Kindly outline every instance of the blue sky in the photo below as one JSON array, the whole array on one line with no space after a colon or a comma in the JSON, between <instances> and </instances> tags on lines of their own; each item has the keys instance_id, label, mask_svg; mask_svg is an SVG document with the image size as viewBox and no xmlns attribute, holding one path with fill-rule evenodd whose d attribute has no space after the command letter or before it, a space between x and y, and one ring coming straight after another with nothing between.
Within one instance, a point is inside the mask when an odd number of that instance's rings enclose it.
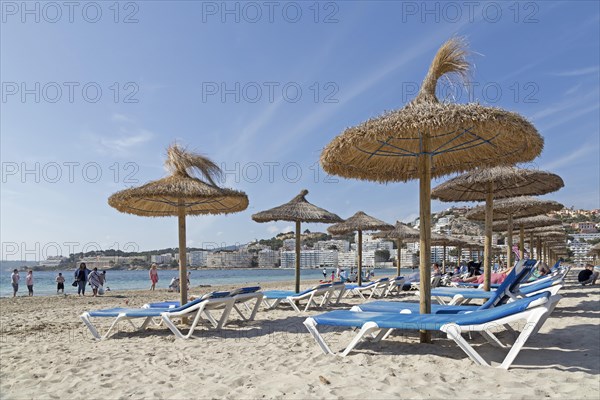
<instances>
[{"instance_id":1,"label":"blue sky","mask_svg":"<svg viewBox=\"0 0 600 400\"><path fill-rule=\"evenodd\" d=\"M232 215L197 217L188 219L188 245L242 243L292 229L290 223L256 224L250 214L284 203L306 187L309 200L345 218L360 210L389 222L414 220L418 213L417 183L377 184L326 176L317 165L321 149L345 128L407 103L423 78L436 49L452 35L465 35L473 52L473 82L470 93L464 87L438 87L443 96L462 102L474 100L521 113L533 122L545 139L543 155L526 166L548 170L562 176L566 185L561 191L545 196L577 208L600 208L599 122L600 110L600 11L598 2L474 2L470 9L464 2L279 2L267 3L167 1L120 2L117 8L113 2L76 2L72 9L58 3L30 2L2 2L1 49L1 152L2 166L1 223L2 259L28 259L98 247L142 250L177 246L176 218L145 218L121 214L107 205L107 197L115 191L162 177L165 148L175 141L210 157L226 169L227 185L247 192L251 204L246 211ZM434 212L451 206L447 203L432 202ZM306 229L321 230L326 226L307 224Z\"/></svg>"}]
</instances>

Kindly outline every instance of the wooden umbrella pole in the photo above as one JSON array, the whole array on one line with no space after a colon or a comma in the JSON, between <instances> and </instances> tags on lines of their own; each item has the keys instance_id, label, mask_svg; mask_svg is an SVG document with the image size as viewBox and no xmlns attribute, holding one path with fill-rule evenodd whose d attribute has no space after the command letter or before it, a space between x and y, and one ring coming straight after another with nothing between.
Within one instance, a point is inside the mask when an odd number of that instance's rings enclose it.
<instances>
[{"instance_id":1,"label":"wooden umbrella pole","mask_svg":"<svg viewBox=\"0 0 600 400\"><path fill-rule=\"evenodd\" d=\"M507 263L507 267L509 267L513 265L512 260L512 251L513 229L513 218L512 214L508 214L507 225L507 250L506 255Z\"/></svg>"},{"instance_id":2,"label":"wooden umbrella pole","mask_svg":"<svg viewBox=\"0 0 600 400\"><path fill-rule=\"evenodd\" d=\"M300 292L300 265L301 253L300 249L301 239L300 235L301 233L301 222L296 220L296 233L295 254L296 258L295 273L295 292L298 293Z\"/></svg>"},{"instance_id":3,"label":"wooden umbrella pole","mask_svg":"<svg viewBox=\"0 0 600 400\"><path fill-rule=\"evenodd\" d=\"M485 231L484 254L484 291L490 291L491 273L492 242L492 232L493 210L493 187L491 182L489 182L486 193L485 216Z\"/></svg>"},{"instance_id":4,"label":"wooden umbrella pole","mask_svg":"<svg viewBox=\"0 0 600 400\"><path fill-rule=\"evenodd\" d=\"M442 269L442 274L445 274L446 272L446 263L445 265L446 257L446 246L444 243L443 248L443 252Z\"/></svg>"},{"instance_id":5,"label":"wooden umbrella pole","mask_svg":"<svg viewBox=\"0 0 600 400\"><path fill-rule=\"evenodd\" d=\"M520 239L519 237L520 243L520 257L522 261L524 258L525 251L524 244L524 226L522 223L520 226Z\"/></svg>"},{"instance_id":6,"label":"wooden umbrella pole","mask_svg":"<svg viewBox=\"0 0 600 400\"><path fill-rule=\"evenodd\" d=\"M397 276L400 276L401 274L401 255L402 239L400 238L398 239L397 240L397 247L398 245L397 254Z\"/></svg>"},{"instance_id":7,"label":"wooden umbrella pole","mask_svg":"<svg viewBox=\"0 0 600 400\"><path fill-rule=\"evenodd\" d=\"M178 199L178 224L179 246L179 276L180 298L180 304L183 305L187 303L187 276L186 253L186 217L185 208L183 204L183 199Z\"/></svg>"},{"instance_id":8,"label":"wooden umbrella pole","mask_svg":"<svg viewBox=\"0 0 600 400\"><path fill-rule=\"evenodd\" d=\"M429 152L430 139L428 134L422 135L422 147L418 162L419 163L420 209L420 258L419 262L420 274L420 314L429 314L431 311L431 281L430 258L431 216L431 156ZM431 336L430 331L420 330L420 343L431 343Z\"/></svg>"},{"instance_id":9,"label":"wooden umbrella pole","mask_svg":"<svg viewBox=\"0 0 600 400\"><path fill-rule=\"evenodd\" d=\"M358 260L358 285L361 286L362 284L362 231L358 229L358 244L357 248Z\"/></svg>"},{"instance_id":10,"label":"wooden umbrella pole","mask_svg":"<svg viewBox=\"0 0 600 400\"><path fill-rule=\"evenodd\" d=\"M534 256L534 236L532 231L530 234L529 242L530 254L530 259L535 259Z\"/></svg>"},{"instance_id":11,"label":"wooden umbrella pole","mask_svg":"<svg viewBox=\"0 0 600 400\"><path fill-rule=\"evenodd\" d=\"M462 251L462 246L458 246L458 253L457 262L457 266L460 270L461 265Z\"/></svg>"},{"instance_id":12,"label":"wooden umbrella pole","mask_svg":"<svg viewBox=\"0 0 600 400\"><path fill-rule=\"evenodd\" d=\"M538 236L537 245L537 260L540 261L542 260L541 255L542 257L542 248L541 237Z\"/></svg>"}]
</instances>

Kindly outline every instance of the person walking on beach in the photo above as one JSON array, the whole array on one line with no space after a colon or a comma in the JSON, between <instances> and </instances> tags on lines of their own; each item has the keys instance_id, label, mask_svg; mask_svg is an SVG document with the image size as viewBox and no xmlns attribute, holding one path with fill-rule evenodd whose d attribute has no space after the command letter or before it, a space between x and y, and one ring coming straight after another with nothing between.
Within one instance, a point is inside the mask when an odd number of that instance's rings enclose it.
<instances>
[{"instance_id":1,"label":"person walking on beach","mask_svg":"<svg viewBox=\"0 0 600 400\"><path fill-rule=\"evenodd\" d=\"M158 275L157 266L155 263L153 263L149 272L149 276L151 281L151 286L150 290L155 290L155 286L159 279Z\"/></svg>"},{"instance_id":2,"label":"person walking on beach","mask_svg":"<svg viewBox=\"0 0 600 400\"><path fill-rule=\"evenodd\" d=\"M62 274L63 273L59 273L55 280L57 283L57 293L58 295L60 291L63 295L64 293L64 285L65 279Z\"/></svg>"},{"instance_id":3,"label":"person walking on beach","mask_svg":"<svg viewBox=\"0 0 600 400\"><path fill-rule=\"evenodd\" d=\"M93 292L93 297L96 297L98 293L98 289L102 284L102 279L99 273L98 272L97 268L94 268L88 275L88 279L89 283L92 288Z\"/></svg>"},{"instance_id":4,"label":"person walking on beach","mask_svg":"<svg viewBox=\"0 0 600 400\"><path fill-rule=\"evenodd\" d=\"M327 275L327 270L324 268L322 272L323 274L323 278L326 279Z\"/></svg>"},{"instance_id":5,"label":"person walking on beach","mask_svg":"<svg viewBox=\"0 0 600 400\"><path fill-rule=\"evenodd\" d=\"M75 279L78 285L78 295L81 296L85 296L85 294L86 284L88 279L88 275L90 271L87 267L85 263L81 262L79 269L75 271Z\"/></svg>"},{"instance_id":6,"label":"person walking on beach","mask_svg":"<svg viewBox=\"0 0 600 400\"><path fill-rule=\"evenodd\" d=\"M28 294L29 296L33 296L33 283L34 285L33 278L33 274L32 276L33 271L31 270L29 270L26 276L26 283L28 290Z\"/></svg>"},{"instance_id":7,"label":"person walking on beach","mask_svg":"<svg viewBox=\"0 0 600 400\"><path fill-rule=\"evenodd\" d=\"M11 281L13 289L13 297L16 297L16 295L18 291L20 276L18 270L19 269L14 269L12 274L11 275Z\"/></svg>"}]
</instances>

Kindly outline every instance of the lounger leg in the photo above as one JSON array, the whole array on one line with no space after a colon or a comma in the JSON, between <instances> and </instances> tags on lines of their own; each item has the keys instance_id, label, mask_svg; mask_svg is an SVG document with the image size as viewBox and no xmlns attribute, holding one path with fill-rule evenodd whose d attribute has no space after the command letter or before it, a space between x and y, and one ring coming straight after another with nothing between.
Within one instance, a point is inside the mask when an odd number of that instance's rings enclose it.
<instances>
[{"instance_id":1,"label":"lounger leg","mask_svg":"<svg viewBox=\"0 0 600 400\"><path fill-rule=\"evenodd\" d=\"M527 340L535 331L537 325L542 317L550 310L546 307L542 306L531 310L531 313L527 319L527 322L523 330L516 340L509 352L502 363L499 367L503 369L508 369L519 353Z\"/></svg>"},{"instance_id":2,"label":"lounger leg","mask_svg":"<svg viewBox=\"0 0 600 400\"><path fill-rule=\"evenodd\" d=\"M455 324L448 324L443 326L442 326L441 330L447 334L447 337L455 341L460 348L477 364L482 365L489 366L489 364L480 356L478 352L470 345L464 339L461 334L462 332L461 327Z\"/></svg>"},{"instance_id":3,"label":"lounger leg","mask_svg":"<svg viewBox=\"0 0 600 400\"><path fill-rule=\"evenodd\" d=\"M303 311L305 312L308 311L309 307L314 303L316 307L317 304L314 300L315 293L313 291L310 296L306 305Z\"/></svg>"},{"instance_id":4,"label":"lounger leg","mask_svg":"<svg viewBox=\"0 0 600 400\"><path fill-rule=\"evenodd\" d=\"M213 326L213 327L217 328L218 324L219 324L216 319L212 316L208 310L203 310L204 313L209 321Z\"/></svg>"},{"instance_id":5,"label":"lounger leg","mask_svg":"<svg viewBox=\"0 0 600 400\"><path fill-rule=\"evenodd\" d=\"M92 334L95 339L100 340L101 338L97 330L90 320L89 313L85 312L87 313L82 314L80 317L84 323L88 328Z\"/></svg>"},{"instance_id":6,"label":"lounger leg","mask_svg":"<svg viewBox=\"0 0 600 400\"><path fill-rule=\"evenodd\" d=\"M153 317L149 317L145 319L143 323L140 327L139 330L142 331L146 329L149 324L149 323L153 321Z\"/></svg>"},{"instance_id":7,"label":"lounger leg","mask_svg":"<svg viewBox=\"0 0 600 400\"><path fill-rule=\"evenodd\" d=\"M294 300L287 298L286 300L296 312L300 313L301 312L297 305L296 304Z\"/></svg>"},{"instance_id":8,"label":"lounger leg","mask_svg":"<svg viewBox=\"0 0 600 400\"><path fill-rule=\"evenodd\" d=\"M374 337L373 341L376 342L378 342L387 338L393 329L391 328L389 329L381 329L378 334Z\"/></svg>"},{"instance_id":9,"label":"lounger leg","mask_svg":"<svg viewBox=\"0 0 600 400\"><path fill-rule=\"evenodd\" d=\"M346 291L345 287L342 287L340 290L340 292L335 302L335 304L339 304L339 303L341 300Z\"/></svg>"},{"instance_id":10,"label":"lounger leg","mask_svg":"<svg viewBox=\"0 0 600 400\"><path fill-rule=\"evenodd\" d=\"M324 354L333 354L333 353L320 334L317 329L317 324L313 318L307 318L304 322L304 324L319 346Z\"/></svg>"},{"instance_id":11,"label":"lounger leg","mask_svg":"<svg viewBox=\"0 0 600 400\"><path fill-rule=\"evenodd\" d=\"M540 329L544 324L548 317L551 315L562 296L558 295L554 295L549 298L547 305L548 303L548 312L545 313L540 319L532 333L532 335L533 335L537 334Z\"/></svg>"},{"instance_id":12,"label":"lounger leg","mask_svg":"<svg viewBox=\"0 0 600 400\"><path fill-rule=\"evenodd\" d=\"M253 321L255 318L260 306L264 296L261 294L258 296L257 296L255 305L248 320Z\"/></svg>"},{"instance_id":13,"label":"lounger leg","mask_svg":"<svg viewBox=\"0 0 600 400\"><path fill-rule=\"evenodd\" d=\"M372 332L372 331L380 329L375 322L366 322L362 327L357 335L353 339L350 343L342 353L341 356L343 357L353 350L356 346L362 339L366 335Z\"/></svg>"},{"instance_id":14,"label":"lounger leg","mask_svg":"<svg viewBox=\"0 0 600 400\"><path fill-rule=\"evenodd\" d=\"M217 329L222 329L223 326L227 323L228 319L228 318L235 302L232 301L228 303L227 304L220 319L216 328Z\"/></svg>"},{"instance_id":15,"label":"lounger leg","mask_svg":"<svg viewBox=\"0 0 600 400\"><path fill-rule=\"evenodd\" d=\"M508 346L506 346L502 343L500 341L494 334L487 330L482 330L481 333L484 338L492 345L496 347L502 348L506 348Z\"/></svg>"},{"instance_id":16,"label":"lounger leg","mask_svg":"<svg viewBox=\"0 0 600 400\"><path fill-rule=\"evenodd\" d=\"M275 299L274 301L270 302L269 303L269 299L263 299L263 303L266 304L267 308L266 306L267 309L272 309L277 307L281 301L283 299Z\"/></svg>"},{"instance_id":17,"label":"lounger leg","mask_svg":"<svg viewBox=\"0 0 600 400\"><path fill-rule=\"evenodd\" d=\"M235 310L242 320L247 321L247 319L236 304L233 305L233 310ZM245 305L247 310L248 308L248 307L244 302L244 307Z\"/></svg>"}]
</instances>

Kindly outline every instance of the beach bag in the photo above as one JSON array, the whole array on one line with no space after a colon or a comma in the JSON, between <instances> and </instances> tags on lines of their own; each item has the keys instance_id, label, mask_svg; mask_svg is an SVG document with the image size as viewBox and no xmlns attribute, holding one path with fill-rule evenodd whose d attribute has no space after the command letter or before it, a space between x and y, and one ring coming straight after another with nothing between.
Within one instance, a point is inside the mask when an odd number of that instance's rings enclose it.
<instances>
[{"instance_id":1,"label":"beach bag","mask_svg":"<svg viewBox=\"0 0 600 400\"><path fill-rule=\"evenodd\" d=\"M78 282L76 279L72 284L73 287L77 287L78 286Z\"/></svg>"},{"instance_id":2,"label":"beach bag","mask_svg":"<svg viewBox=\"0 0 600 400\"><path fill-rule=\"evenodd\" d=\"M98 289L98 295L104 295L104 291L105 293L103 286L99 286Z\"/></svg>"}]
</instances>

